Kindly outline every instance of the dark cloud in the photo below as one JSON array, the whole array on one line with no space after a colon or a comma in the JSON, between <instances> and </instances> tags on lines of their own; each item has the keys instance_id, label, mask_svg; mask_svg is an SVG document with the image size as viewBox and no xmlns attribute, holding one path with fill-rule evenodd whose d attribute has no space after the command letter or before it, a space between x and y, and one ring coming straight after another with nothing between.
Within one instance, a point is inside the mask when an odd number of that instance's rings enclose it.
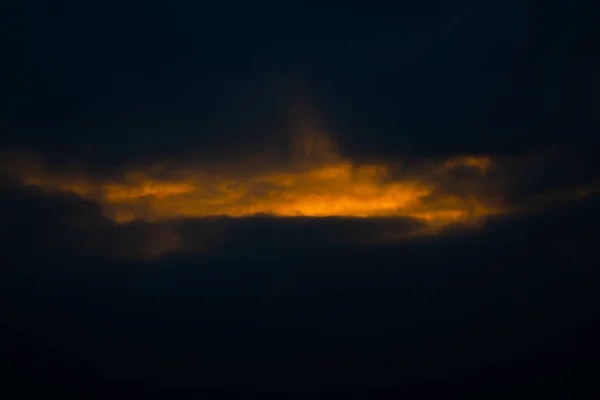
<instances>
[{"instance_id":1,"label":"dark cloud","mask_svg":"<svg viewBox=\"0 0 600 400\"><path fill-rule=\"evenodd\" d=\"M193 253L210 252L222 252L269 254L283 254L287 251L303 252L323 249L329 246L345 246L381 240L388 235L409 235L424 227L424 222L413 218L320 218L298 217L287 218L259 215L239 218L221 217L191 218L152 223L137 221L125 224L116 224L104 216L99 204L60 192L44 192L37 188L21 186L15 183L5 183L2 188L1 196L3 217L2 234L6 259L18 264L27 263L34 259L58 257L64 259L71 257L150 260L174 252Z\"/></svg>"},{"instance_id":2,"label":"dark cloud","mask_svg":"<svg viewBox=\"0 0 600 400\"><path fill-rule=\"evenodd\" d=\"M76 196L59 192L51 193L45 192L33 187L25 187L6 180L0 188L0 196L2 219L1 238L5 267L14 270L25 264L28 268L32 266L42 272L47 267L46 262L55 263L77 264L91 259L108 260L117 258L132 259L143 259L150 258L178 248L177 238L171 231L169 226L142 224L133 224L120 228L104 216L99 204Z\"/></svg>"},{"instance_id":3,"label":"dark cloud","mask_svg":"<svg viewBox=\"0 0 600 400\"><path fill-rule=\"evenodd\" d=\"M143 3L21 0L0 7L0 273L0 345L6 380L24 388L37 384L98 393L123 380L156 394L159 386L214 386L220 389L306 391L402 386L420 391L509 392L524 386L542 387L557 394L557 386L569 387L568 399L595 382L591 365L600 355L597 343L599 183L597 98L598 88L594 14L580 2L496 1L481 2L429 0L367 7L355 4L239 2L211 3L152 0ZM402 195L417 202L403 209L405 217L310 217L296 214L337 215L357 211L378 216L376 203L401 204ZM458 211L474 215L485 210L467 223L427 223L427 213ZM380 178L377 168L390 170Z\"/></svg>"},{"instance_id":4,"label":"dark cloud","mask_svg":"<svg viewBox=\"0 0 600 400\"><path fill-rule=\"evenodd\" d=\"M537 202L544 202L544 195L558 195L567 191L584 193L597 191L600 175L600 170L591 149L582 149L575 151L571 148L559 148L544 151L527 157L517 158L505 166L504 174L514 178L505 184L504 193L512 202L533 205Z\"/></svg>"},{"instance_id":5,"label":"dark cloud","mask_svg":"<svg viewBox=\"0 0 600 400\"><path fill-rule=\"evenodd\" d=\"M556 383L586 383L586 365L598 353L592 324L597 296L598 197L540 212L492 217L479 231L452 226L440 235L392 242L364 242L364 237L390 229L409 230L416 224L412 220L327 218L221 217L152 224L139 222L118 226L102 218L98 206L71 196L43 194L35 189L3 186L3 258L17 260L2 267L4 340L10 348L4 360L18 360L11 370L32 381L47 377L50 364L59 384L63 373L80 381L68 385L102 385L103 377L141 379L145 385L225 385L242 389L276 387L287 391L302 373L306 390L381 385L391 382L384 374L395 370L393 385L436 384L442 389L469 387L478 390L507 381L516 384L534 384L555 377ZM159 249L165 242L165 232L176 232L183 250L157 258L152 252L132 254L138 249ZM353 380L318 377L324 367ZM104 240L103 246L90 246L92 237ZM263 381L261 373L279 379ZM37 374L28 363L39 365ZM146 258L127 259L131 254ZM212 246L199 246L212 240Z\"/></svg>"},{"instance_id":6,"label":"dark cloud","mask_svg":"<svg viewBox=\"0 0 600 400\"><path fill-rule=\"evenodd\" d=\"M512 154L554 145L584 148L591 145L595 67L589 48L590 25L577 5L541 6L533 2L489 2L484 5L431 1L420 4L399 5L368 13L319 6L318 13L309 5L299 8L265 5L223 7L212 5L207 11L193 5L172 5L157 1L115 9L111 2L86 6L67 1L53 13L41 2L30 1L6 10L2 36L11 38L3 50L2 139L3 145L39 150L56 163L75 160L103 169L140 160L172 159L185 154L213 160L259 151L262 145L288 129L287 113L291 99L300 98L322 115L324 128L339 137L343 153L358 157L443 156L470 153Z\"/></svg>"},{"instance_id":7,"label":"dark cloud","mask_svg":"<svg viewBox=\"0 0 600 400\"><path fill-rule=\"evenodd\" d=\"M32 257L40 258L78 250L85 242L80 233L84 231L90 232L97 228L104 229L108 222L103 218L98 204L84 200L74 195L59 193L52 195L45 195L36 188L25 188L15 183L3 182L0 199L2 216L2 240L5 260L22 257L25 261Z\"/></svg>"}]
</instances>

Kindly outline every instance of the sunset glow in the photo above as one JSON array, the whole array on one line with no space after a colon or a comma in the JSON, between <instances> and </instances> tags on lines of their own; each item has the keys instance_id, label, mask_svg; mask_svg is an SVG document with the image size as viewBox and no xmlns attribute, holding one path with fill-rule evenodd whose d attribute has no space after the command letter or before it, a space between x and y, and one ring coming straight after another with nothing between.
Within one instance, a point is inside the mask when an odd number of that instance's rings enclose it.
<instances>
[{"instance_id":1,"label":"sunset glow","mask_svg":"<svg viewBox=\"0 0 600 400\"><path fill-rule=\"evenodd\" d=\"M161 174L152 173L158 169L149 167L127 172L117 179L104 181L83 176L51 174L40 168L31 168L21 178L25 184L72 193L99 202L103 207L106 216L117 222L126 222L138 219L149 221L216 216L240 217L261 214L285 217L305 216L310 217L379 217L402 216L418 218L438 226L457 221L470 222L482 216L501 211L499 205L477 192L475 187L467 197L447 193L435 196L437 182L457 167L469 167L483 177L492 163L488 157L461 157L434 164L419 176L396 178L402 174L391 174L389 166L383 163L355 165L332 150L331 142L319 136L312 135L295 145L299 147L298 157L288 164L268 171L252 172L251 165L247 171L207 172L203 167L192 165L174 167Z\"/></svg>"}]
</instances>

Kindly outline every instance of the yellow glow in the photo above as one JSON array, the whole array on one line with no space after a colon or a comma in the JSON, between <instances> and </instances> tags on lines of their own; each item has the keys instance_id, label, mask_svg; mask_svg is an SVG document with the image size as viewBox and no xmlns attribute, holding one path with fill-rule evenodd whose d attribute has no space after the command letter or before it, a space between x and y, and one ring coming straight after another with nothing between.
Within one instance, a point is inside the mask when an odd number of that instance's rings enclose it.
<instances>
[{"instance_id":1,"label":"yellow glow","mask_svg":"<svg viewBox=\"0 0 600 400\"><path fill-rule=\"evenodd\" d=\"M484 175L486 174L491 165L491 161L488 157L476 156L465 156L463 157L459 157L448 161L444 164L446 168L455 168L460 166L464 166L473 167L479 169L480 173Z\"/></svg>"},{"instance_id":2,"label":"yellow glow","mask_svg":"<svg viewBox=\"0 0 600 400\"><path fill-rule=\"evenodd\" d=\"M334 216L357 217L407 216L421 219L436 227L458 221L470 222L482 216L502 211L500 206L474 188L470 196L437 195L432 199L439 181L456 167L464 166L477 169L480 176L484 178L493 161L486 157L461 157L437 163L418 177L391 178L391 166L384 163L357 165L333 151L333 143L324 135L303 135L296 145L297 151L289 165L274 167L267 171L253 172L252 164L238 171L231 170L206 172L204 168L191 164L184 167L161 169L161 177L157 177L155 165L124 172L119 179L99 180L84 176L48 174L43 168L28 168L21 176L23 183L48 189L70 192L98 202L103 206L106 215L117 222L126 222L136 219L151 221L224 215L235 217L260 214L288 217L299 216L322 217Z\"/></svg>"}]
</instances>

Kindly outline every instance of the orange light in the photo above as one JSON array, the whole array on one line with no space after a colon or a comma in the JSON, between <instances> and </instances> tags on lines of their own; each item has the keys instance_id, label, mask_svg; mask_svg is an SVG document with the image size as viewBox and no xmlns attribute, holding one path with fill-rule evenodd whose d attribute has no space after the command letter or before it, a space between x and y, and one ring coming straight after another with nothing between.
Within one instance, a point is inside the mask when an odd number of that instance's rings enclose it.
<instances>
[{"instance_id":1,"label":"orange light","mask_svg":"<svg viewBox=\"0 0 600 400\"><path fill-rule=\"evenodd\" d=\"M101 203L106 215L117 222L126 222L138 219L155 221L178 218L192 218L222 215L237 217L258 214L266 214L285 217L301 216L320 217L338 216L343 217L364 217L405 216L417 218L438 226L458 221L467 221L500 211L500 207L474 189L468 197L448 194L431 199L431 195L436 192L437 179L458 166L476 168L481 176L485 176L493 161L486 157L459 157L430 166L431 171L426 171L418 177L390 178L391 167L385 163L358 165L332 151L333 145L329 139L318 135L303 135L303 141L296 143L300 155L287 165L264 172L241 171L235 174L229 169L225 172L207 172L203 168L192 165L167 171L161 168L162 175L171 178L158 178L154 172L159 169L149 166L124 173L122 179L100 180L89 177L49 174L41 168L27 168L27 174L21 176L23 183L49 189L70 192Z\"/></svg>"}]
</instances>

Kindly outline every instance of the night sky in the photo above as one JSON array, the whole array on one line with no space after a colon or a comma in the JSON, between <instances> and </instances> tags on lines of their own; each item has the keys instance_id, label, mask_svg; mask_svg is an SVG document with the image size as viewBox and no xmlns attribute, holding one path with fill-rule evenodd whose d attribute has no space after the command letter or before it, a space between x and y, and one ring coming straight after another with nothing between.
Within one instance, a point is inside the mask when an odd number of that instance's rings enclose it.
<instances>
[{"instance_id":1,"label":"night sky","mask_svg":"<svg viewBox=\"0 0 600 400\"><path fill-rule=\"evenodd\" d=\"M174 1L19 0L0 7L0 351L5 379L17 388L103 397L123 389L175 397L174 389L192 388L213 393L323 393L444 395L538 393L592 394L599 349L598 313L600 192L599 129L600 62L591 2L509 0L392 2Z\"/></svg>"}]
</instances>

